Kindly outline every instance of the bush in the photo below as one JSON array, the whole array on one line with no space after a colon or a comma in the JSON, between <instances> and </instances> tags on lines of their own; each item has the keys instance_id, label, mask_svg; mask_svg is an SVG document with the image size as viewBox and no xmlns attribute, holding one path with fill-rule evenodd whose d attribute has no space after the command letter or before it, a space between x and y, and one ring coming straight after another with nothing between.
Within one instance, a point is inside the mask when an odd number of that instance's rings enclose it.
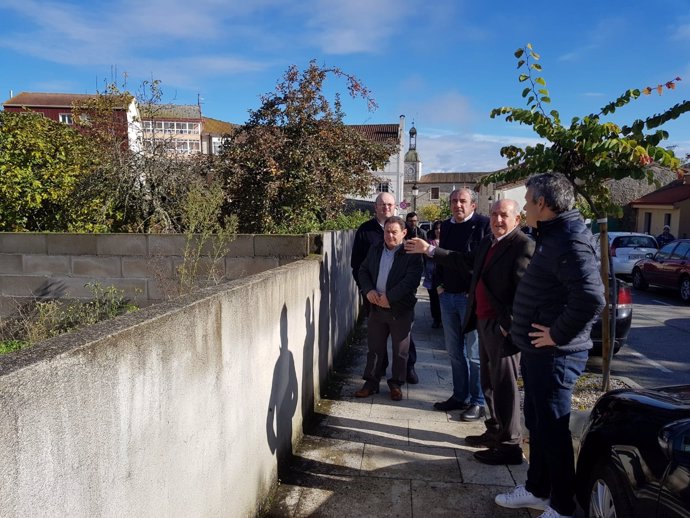
<instances>
[{"instance_id":1,"label":"bush","mask_svg":"<svg viewBox=\"0 0 690 518\"><path fill-rule=\"evenodd\" d=\"M7 318L0 326L0 354L14 351L27 347L44 340L102 321L139 309L125 298L122 291L112 286L104 287L98 283L89 283L85 285L93 292L93 299L85 301L37 300L21 307L14 318Z\"/></svg>"}]
</instances>

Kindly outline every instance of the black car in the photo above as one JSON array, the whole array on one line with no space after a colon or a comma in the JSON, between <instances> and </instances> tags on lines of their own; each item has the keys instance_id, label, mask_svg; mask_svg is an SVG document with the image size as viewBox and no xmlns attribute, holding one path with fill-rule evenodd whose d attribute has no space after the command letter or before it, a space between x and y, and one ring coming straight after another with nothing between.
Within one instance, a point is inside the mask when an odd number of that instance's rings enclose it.
<instances>
[{"instance_id":1,"label":"black car","mask_svg":"<svg viewBox=\"0 0 690 518\"><path fill-rule=\"evenodd\" d=\"M615 335L613 343L614 353L618 352L621 347L625 344L630 328L631 328L633 307L632 302L632 291L629 284L619 279L612 279L610 287L611 304L610 308L616 308L609 310L610 318L615 318ZM601 355L602 349L602 334L601 317L599 317L592 326L591 337L594 344L590 354L597 355Z\"/></svg>"},{"instance_id":2,"label":"black car","mask_svg":"<svg viewBox=\"0 0 690 518\"><path fill-rule=\"evenodd\" d=\"M619 389L604 394L594 406L581 438L577 459L576 494L580 504L590 518L652 518L656 517L677 518L690 518L690 385L648 389Z\"/></svg>"}]
</instances>

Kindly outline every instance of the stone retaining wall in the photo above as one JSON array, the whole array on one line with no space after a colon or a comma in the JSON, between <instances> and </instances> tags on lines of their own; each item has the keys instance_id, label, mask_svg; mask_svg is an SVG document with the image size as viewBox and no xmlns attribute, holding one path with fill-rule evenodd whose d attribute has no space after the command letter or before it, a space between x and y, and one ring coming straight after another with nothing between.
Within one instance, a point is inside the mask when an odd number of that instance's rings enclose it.
<instances>
[{"instance_id":1,"label":"stone retaining wall","mask_svg":"<svg viewBox=\"0 0 690 518\"><path fill-rule=\"evenodd\" d=\"M141 306L167 299L176 291L175 274L181 262L186 241L184 235L127 234L0 233L0 315L10 313L18 302L44 294L77 298L88 298L92 292L84 285L94 281L123 290L126 296ZM215 265L217 275L228 280L238 279L273 268L307 256L311 252L318 252L315 235L276 236L268 235L237 235L235 240L228 245L228 251ZM200 259L201 272L209 270L210 264L209 254ZM203 249L206 254L212 253L210 244Z\"/></svg>"}]
</instances>

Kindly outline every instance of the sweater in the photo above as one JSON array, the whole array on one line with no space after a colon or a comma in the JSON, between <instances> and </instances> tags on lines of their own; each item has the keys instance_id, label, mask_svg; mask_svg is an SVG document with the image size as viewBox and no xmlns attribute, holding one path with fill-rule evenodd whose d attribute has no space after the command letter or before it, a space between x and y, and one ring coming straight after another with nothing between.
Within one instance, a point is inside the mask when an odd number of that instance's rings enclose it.
<instances>
[{"instance_id":1,"label":"sweater","mask_svg":"<svg viewBox=\"0 0 690 518\"><path fill-rule=\"evenodd\" d=\"M443 249L462 253L467 263L472 264L477 247L482 238L490 233L489 218L475 212L467 222L454 223L449 219L442 222L440 235L439 246ZM438 284L443 286L444 291L450 293L468 293L471 279L471 270L451 270L438 263L436 271L436 277Z\"/></svg>"}]
</instances>

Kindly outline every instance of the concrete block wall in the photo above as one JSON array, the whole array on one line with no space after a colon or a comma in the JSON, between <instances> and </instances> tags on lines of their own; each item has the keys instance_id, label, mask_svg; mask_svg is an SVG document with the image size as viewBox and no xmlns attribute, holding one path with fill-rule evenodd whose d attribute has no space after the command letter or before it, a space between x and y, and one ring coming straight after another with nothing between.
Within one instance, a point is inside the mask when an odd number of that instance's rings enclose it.
<instances>
[{"instance_id":1,"label":"concrete block wall","mask_svg":"<svg viewBox=\"0 0 690 518\"><path fill-rule=\"evenodd\" d=\"M67 297L88 298L92 293L84 284L94 281L124 290L126 296L143 306L160 301L175 293L177 267L181 264L186 239L183 235L122 234L0 233L0 301L0 315L5 314L14 307L8 298L21 302L43 291L62 293L63 288ZM237 235L235 240L229 244L227 254L215 265L219 275L228 280L237 279L273 268L307 256L314 249L312 236ZM208 256L199 261L202 269L212 267ZM203 251L210 256L212 247L208 242Z\"/></svg>"},{"instance_id":2,"label":"concrete block wall","mask_svg":"<svg viewBox=\"0 0 690 518\"><path fill-rule=\"evenodd\" d=\"M0 515L4 518L68 516L72 518L164 516L168 518L253 517L277 481L277 460L289 453L301 436L303 417L311 411L333 359L355 325L358 298L349 267L352 231L320 235L323 253L168 302L164 302L0 358Z\"/></svg>"}]
</instances>

